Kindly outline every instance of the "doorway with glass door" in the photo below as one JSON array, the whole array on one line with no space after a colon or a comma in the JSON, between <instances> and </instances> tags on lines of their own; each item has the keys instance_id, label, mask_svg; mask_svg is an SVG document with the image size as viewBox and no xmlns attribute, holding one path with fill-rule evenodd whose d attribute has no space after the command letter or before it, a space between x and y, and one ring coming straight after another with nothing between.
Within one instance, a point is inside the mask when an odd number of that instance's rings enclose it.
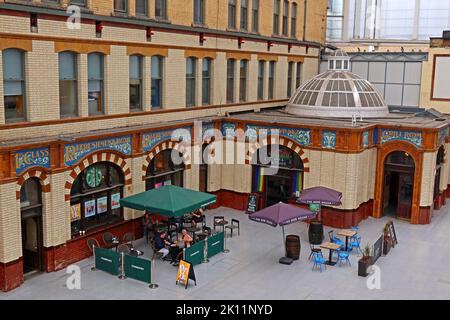
<instances>
[{"instance_id":1,"label":"doorway with glass door","mask_svg":"<svg viewBox=\"0 0 450 320\"><path fill-rule=\"evenodd\" d=\"M406 152L392 152L387 158L384 167L384 182L383 205L383 215L400 219L407 220L411 220L411 213L413 196L414 182L414 161Z\"/></svg>"}]
</instances>

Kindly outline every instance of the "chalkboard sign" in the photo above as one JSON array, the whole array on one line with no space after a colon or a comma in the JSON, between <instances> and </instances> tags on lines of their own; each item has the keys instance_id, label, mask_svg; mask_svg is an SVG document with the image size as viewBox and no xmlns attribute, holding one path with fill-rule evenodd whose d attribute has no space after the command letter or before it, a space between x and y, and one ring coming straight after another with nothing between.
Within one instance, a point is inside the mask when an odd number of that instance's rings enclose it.
<instances>
[{"instance_id":1,"label":"chalkboard sign","mask_svg":"<svg viewBox=\"0 0 450 320\"><path fill-rule=\"evenodd\" d=\"M187 289L189 279L194 281L196 286L196 279L194 271L192 264L186 261L182 260L179 261L179 266L176 278L176 284L180 283Z\"/></svg>"},{"instance_id":2,"label":"chalkboard sign","mask_svg":"<svg viewBox=\"0 0 450 320\"><path fill-rule=\"evenodd\" d=\"M373 264L375 263L382 254L383 236L382 234L379 239L374 243L373 250Z\"/></svg>"},{"instance_id":3,"label":"chalkboard sign","mask_svg":"<svg viewBox=\"0 0 450 320\"><path fill-rule=\"evenodd\" d=\"M249 214L258 211L258 209L259 195L254 193L248 195L247 208L246 213Z\"/></svg>"},{"instance_id":4,"label":"chalkboard sign","mask_svg":"<svg viewBox=\"0 0 450 320\"><path fill-rule=\"evenodd\" d=\"M389 221L388 224L391 240L392 238L392 245L394 248L395 244L398 244L398 242L394 225L393 221Z\"/></svg>"}]
</instances>

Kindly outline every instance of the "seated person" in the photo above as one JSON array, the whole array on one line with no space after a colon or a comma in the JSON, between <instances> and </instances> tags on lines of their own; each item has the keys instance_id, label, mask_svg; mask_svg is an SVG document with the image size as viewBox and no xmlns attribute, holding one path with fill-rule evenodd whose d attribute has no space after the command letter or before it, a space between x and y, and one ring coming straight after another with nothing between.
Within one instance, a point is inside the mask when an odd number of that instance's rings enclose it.
<instances>
[{"instance_id":1,"label":"seated person","mask_svg":"<svg viewBox=\"0 0 450 320\"><path fill-rule=\"evenodd\" d=\"M158 234L157 234L155 238L154 243L156 251L162 253L164 258L169 254L169 250L165 247L170 245L171 244L166 238L167 235L166 232L162 232Z\"/></svg>"},{"instance_id":2,"label":"seated person","mask_svg":"<svg viewBox=\"0 0 450 320\"><path fill-rule=\"evenodd\" d=\"M193 243L193 238L188 234L186 229L182 229L181 236L182 234L181 239L184 243L184 245L186 248L191 246L190 245Z\"/></svg>"},{"instance_id":3,"label":"seated person","mask_svg":"<svg viewBox=\"0 0 450 320\"><path fill-rule=\"evenodd\" d=\"M203 209L201 208L196 211L192 213L192 226L195 227L196 227L197 223L202 222L204 218L203 211Z\"/></svg>"}]
</instances>

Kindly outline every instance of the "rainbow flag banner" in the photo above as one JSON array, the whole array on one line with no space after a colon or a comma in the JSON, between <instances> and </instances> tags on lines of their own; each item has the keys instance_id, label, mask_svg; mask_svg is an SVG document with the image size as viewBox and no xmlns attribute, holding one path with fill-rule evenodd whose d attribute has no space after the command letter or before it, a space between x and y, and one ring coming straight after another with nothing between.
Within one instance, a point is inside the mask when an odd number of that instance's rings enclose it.
<instances>
[{"instance_id":1,"label":"rainbow flag banner","mask_svg":"<svg viewBox=\"0 0 450 320\"><path fill-rule=\"evenodd\" d=\"M293 191L294 193L302 191L303 187L303 172L294 172L293 175Z\"/></svg>"}]
</instances>

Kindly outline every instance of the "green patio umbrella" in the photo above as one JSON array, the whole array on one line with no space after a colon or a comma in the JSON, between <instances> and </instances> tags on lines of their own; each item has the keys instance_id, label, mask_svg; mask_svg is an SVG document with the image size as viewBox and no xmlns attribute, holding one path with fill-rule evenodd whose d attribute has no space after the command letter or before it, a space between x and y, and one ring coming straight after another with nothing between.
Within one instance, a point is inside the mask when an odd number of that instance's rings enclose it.
<instances>
[{"instance_id":1,"label":"green patio umbrella","mask_svg":"<svg viewBox=\"0 0 450 320\"><path fill-rule=\"evenodd\" d=\"M184 214L192 212L200 208L216 202L216 196L206 193L170 185L157 188L121 199L120 204L124 207L140 210L145 210L154 213L173 218L183 216Z\"/></svg>"}]
</instances>

